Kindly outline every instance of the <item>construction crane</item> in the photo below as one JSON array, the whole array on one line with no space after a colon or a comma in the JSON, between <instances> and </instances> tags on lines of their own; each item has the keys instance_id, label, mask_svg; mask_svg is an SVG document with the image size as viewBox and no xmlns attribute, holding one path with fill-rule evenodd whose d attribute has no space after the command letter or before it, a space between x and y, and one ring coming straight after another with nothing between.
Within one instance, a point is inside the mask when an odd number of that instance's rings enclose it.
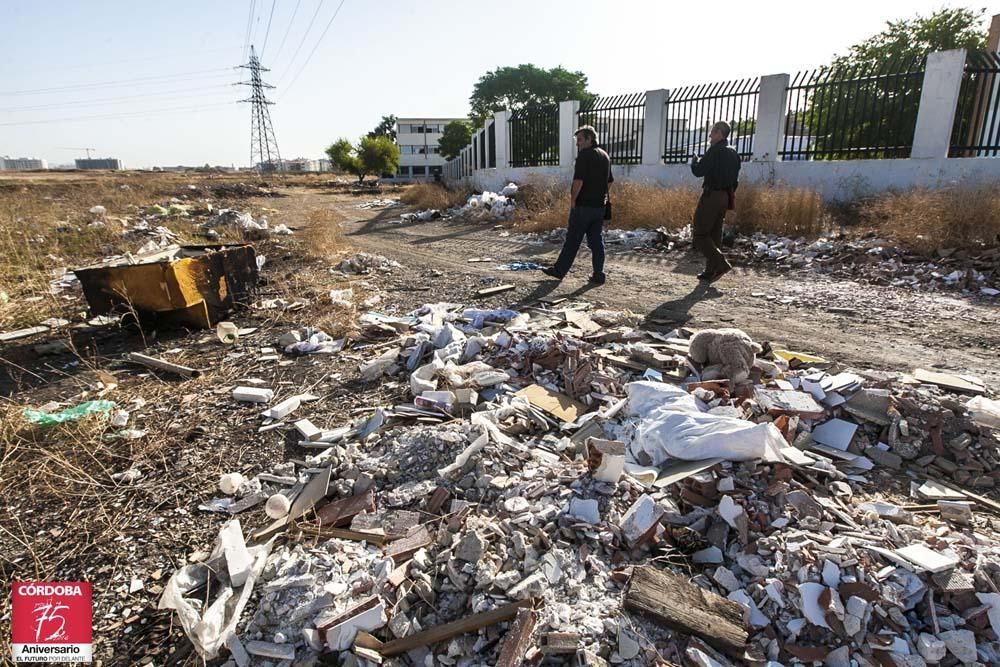
<instances>
[{"instance_id":1,"label":"construction crane","mask_svg":"<svg viewBox=\"0 0 1000 667\"><path fill-rule=\"evenodd\" d=\"M88 161L90 158L90 152L98 150L96 148L78 147L59 147L60 149L65 150L76 150L74 151L82 150L86 151Z\"/></svg>"}]
</instances>

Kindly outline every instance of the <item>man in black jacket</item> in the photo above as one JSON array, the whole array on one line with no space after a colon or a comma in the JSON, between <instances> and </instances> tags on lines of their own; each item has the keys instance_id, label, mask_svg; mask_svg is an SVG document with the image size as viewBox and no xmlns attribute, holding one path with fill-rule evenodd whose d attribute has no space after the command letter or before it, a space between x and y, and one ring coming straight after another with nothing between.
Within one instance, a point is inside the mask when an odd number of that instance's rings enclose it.
<instances>
[{"instance_id":1,"label":"man in black jacket","mask_svg":"<svg viewBox=\"0 0 1000 667\"><path fill-rule=\"evenodd\" d=\"M558 259L552 267L542 269L543 273L559 280L563 279L570 269L584 237L591 251L593 272L589 282L602 285L605 281L604 268L605 252L602 230L608 196L609 185L613 180L609 155L604 150L596 146L596 131L592 126L586 125L581 127L574 133L578 150L571 190L571 207L567 235Z\"/></svg>"},{"instance_id":2,"label":"man in black jacket","mask_svg":"<svg viewBox=\"0 0 1000 667\"><path fill-rule=\"evenodd\" d=\"M740 158L734 149L728 146L728 139L731 129L726 122L717 122L710 132L711 146L702 158L694 157L691 164L692 173L697 177L703 177L703 191L694 214L693 229L693 245L706 257L706 268L697 278L713 283L732 269L721 250L724 220L727 210L733 210L740 166Z\"/></svg>"}]
</instances>

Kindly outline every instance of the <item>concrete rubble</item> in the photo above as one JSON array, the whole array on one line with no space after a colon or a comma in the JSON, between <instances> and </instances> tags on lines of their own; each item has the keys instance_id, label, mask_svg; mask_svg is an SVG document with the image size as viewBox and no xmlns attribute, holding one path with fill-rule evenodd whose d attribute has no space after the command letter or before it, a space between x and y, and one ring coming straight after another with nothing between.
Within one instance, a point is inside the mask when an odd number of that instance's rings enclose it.
<instances>
[{"instance_id":1,"label":"concrete rubble","mask_svg":"<svg viewBox=\"0 0 1000 667\"><path fill-rule=\"evenodd\" d=\"M1000 483L1000 442L992 399L968 400L977 388L974 377L909 375L846 367L750 338L738 330L699 341L697 331L642 329L628 313L591 310L587 304L540 302L516 309L479 309L434 302L402 317L367 312L358 318L364 344L353 349L364 379L409 391L409 402L374 406L334 429L297 393L274 405L267 387L237 387L233 400L265 402L261 431L279 426L298 439L294 456L254 476L224 474L212 512L266 512L269 527L244 536L238 521L229 519L206 567L185 566L170 580L163 605L178 609L190 634L198 623L197 582L215 576L231 596L254 589L244 618L194 642L206 659L227 645L233 664L448 665L576 664L581 665L943 665L1000 663L1000 547L990 538L1000 505L982 495ZM359 255L340 266L346 273L382 271L380 259Z\"/></svg>"}]
</instances>

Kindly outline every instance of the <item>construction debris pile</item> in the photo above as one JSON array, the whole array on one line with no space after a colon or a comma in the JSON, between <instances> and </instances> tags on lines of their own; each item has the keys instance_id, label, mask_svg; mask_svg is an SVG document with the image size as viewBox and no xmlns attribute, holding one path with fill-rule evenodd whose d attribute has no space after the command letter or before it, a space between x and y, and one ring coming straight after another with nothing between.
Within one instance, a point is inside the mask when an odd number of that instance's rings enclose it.
<instances>
[{"instance_id":1,"label":"construction debris pile","mask_svg":"<svg viewBox=\"0 0 1000 667\"><path fill-rule=\"evenodd\" d=\"M518 187L511 182L498 193L487 191L469 196L465 204L442 211L435 209L425 209L400 215L400 222L426 222L438 219L456 219L479 222L492 222L509 220L513 215L516 205L515 197Z\"/></svg>"},{"instance_id":2,"label":"construction debris pile","mask_svg":"<svg viewBox=\"0 0 1000 667\"><path fill-rule=\"evenodd\" d=\"M975 379L916 368L911 375L847 369L816 357L754 341L739 329L661 331L637 327L637 317L558 301L515 310L433 303L402 317L370 312L362 316L363 343L339 342L335 353L356 355L362 376L400 398L398 403L374 407L352 422L324 429L307 393L276 402L268 386L236 387L232 400L259 403L261 433L294 433L299 453L251 479L225 477L208 509L233 514L264 511L272 524L246 535L235 517L224 525L211 555L178 570L165 588L160 607L174 609L202 656L213 659L226 646L235 665L308 663L335 652L343 665L566 665L856 665L997 664L1000 660L1000 552L993 527L1000 504L971 490L992 488L1000 478L1000 406Z\"/></svg>"},{"instance_id":3,"label":"construction debris pile","mask_svg":"<svg viewBox=\"0 0 1000 667\"><path fill-rule=\"evenodd\" d=\"M790 272L816 272L836 278L855 280L870 284L910 288L925 291L954 290L991 297L1000 295L1000 247L973 251L949 248L938 249L932 257L910 252L894 246L887 240L871 236L859 239L821 238L813 241L760 233L745 236L728 230L724 239L730 259L744 265L758 266ZM656 229L623 230L612 228L605 231L605 239L607 244L620 244L631 249L652 252L687 251L691 249L691 229L689 225L679 230ZM519 235L524 242L536 244L562 244L565 238L565 228Z\"/></svg>"}]
</instances>

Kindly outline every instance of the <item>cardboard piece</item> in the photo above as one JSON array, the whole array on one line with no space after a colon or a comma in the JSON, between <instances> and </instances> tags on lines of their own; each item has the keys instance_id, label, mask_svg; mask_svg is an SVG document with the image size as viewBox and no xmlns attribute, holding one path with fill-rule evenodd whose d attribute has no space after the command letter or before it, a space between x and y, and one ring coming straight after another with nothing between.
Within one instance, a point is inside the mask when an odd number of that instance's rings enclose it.
<instances>
[{"instance_id":1,"label":"cardboard piece","mask_svg":"<svg viewBox=\"0 0 1000 667\"><path fill-rule=\"evenodd\" d=\"M524 398L534 406L554 416L564 422L575 422L577 418L588 410L587 406L565 395L555 392L536 384L532 384L515 393L515 396Z\"/></svg>"}]
</instances>

